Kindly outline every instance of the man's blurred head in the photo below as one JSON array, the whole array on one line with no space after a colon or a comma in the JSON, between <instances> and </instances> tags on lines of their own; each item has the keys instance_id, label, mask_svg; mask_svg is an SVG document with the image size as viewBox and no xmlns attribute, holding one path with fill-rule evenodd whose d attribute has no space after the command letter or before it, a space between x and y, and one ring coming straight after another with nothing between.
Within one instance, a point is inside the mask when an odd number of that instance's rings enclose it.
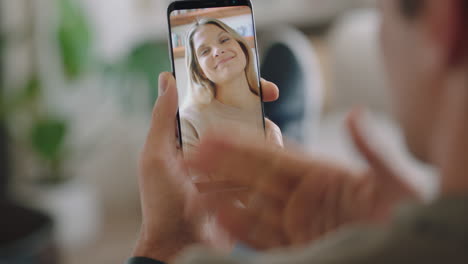
<instances>
[{"instance_id":1,"label":"man's blurred head","mask_svg":"<svg viewBox=\"0 0 468 264\"><path fill-rule=\"evenodd\" d=\"M381 42L385 60L385 65L388 73L393 95L395 110L404 131L410 150L419 158L428 161L434 132L439 123L438 116L442 107L442 100L447 92L447 83L453 74L461 70L468 74L468 0L380 0L380 6L383 16L381 31Z\"/></svg>"}]
</instances>

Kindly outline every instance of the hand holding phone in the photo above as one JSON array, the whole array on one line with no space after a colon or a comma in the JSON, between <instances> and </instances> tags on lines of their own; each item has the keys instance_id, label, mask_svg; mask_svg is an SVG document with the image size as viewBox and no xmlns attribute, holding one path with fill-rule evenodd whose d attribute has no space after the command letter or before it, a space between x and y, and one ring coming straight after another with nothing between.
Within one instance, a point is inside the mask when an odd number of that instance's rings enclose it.
<instances>
[{"instance_id":1,"label":"hand holding phone","mask_svg":"<svg viewBox=\"0 0 468 264\"><path fill-rule=\"evenodd\" d=\"M174 78L168 73L161 74L160 83L161 92L154 109L152 123L140 162L139 178L143 216L143 222L140 239L134 252L134 256L146 256L165 261L169 261L183 249L195 243L201 242L196 234L201 231L197 228L197 217L188 217L184 214L190 206L187 202L197 200L202 194L196 189L194 184L187 184L188 175L182 157L182 151L177 145L174 130L178 130L180 135L178 139L181 144L187 142L183 125L176 126L174 118L181 107L185 99L189 98L190 91L187 76L184 80L184 73L187 72L185 56L184 39L182 35L178 37L171 38L171 54L173 58L173 74L177 76L177 92ZM248 93L241 92L243 95L251 93L256 102L248 105L253 110L249 113L255 117L255 122L251 123L255 129L263 132L264 122L261 100L268 101L275 101L278 97L278 87L272 83L258 79L258 68L256 78L261 83L260 96L255 95L256 87L247 85ZM216 7L200 7L196 4L207 2L193 1L175 2L168 8L169 20L171 14L180 14L175 23L186 23L188 18L193 19L193 14L200 15L213 8L222 8L221 1L209 1L218 3ZM218 19L223 19L219 14L232 18L232 14L243 12L248 12L242 16L252 23L252 32L254 31L250 3L238 9L220 9L224 11L218 14ZM281 138L279 129L272 123L267 121L267 136L272 134L271 138ZM252 54L256 54L254 37L250 36L249 44ZM216 191L210 186L200 182L206 192ZM211 243L219 247L223 243L218 243L223 237L218 237ZM226 69L230 62L226 61L219 65L221 69ZM236 93L229 93L235 97L233 101L224 103L234 103L239 101ZM188 30L188 24L185 28L180 24L182 31ZM200 210L198 216L209 213ZM232 4L240 4L248 1L238 1ZM230 87L242 87L246 88L244 84ZM194 12L178 12L189 9ZM256 56L253 56L256 65L258 65ZM230 24L233 20L227 20L225 24ZM224 95L216 98L229 98ZM202 73L207 79L209 74ZM282 144L276 140L274 144ZM247 66L247 55L245 57ZM223 124L215 123L220 126Z\"/></svg>"}]
</instances>

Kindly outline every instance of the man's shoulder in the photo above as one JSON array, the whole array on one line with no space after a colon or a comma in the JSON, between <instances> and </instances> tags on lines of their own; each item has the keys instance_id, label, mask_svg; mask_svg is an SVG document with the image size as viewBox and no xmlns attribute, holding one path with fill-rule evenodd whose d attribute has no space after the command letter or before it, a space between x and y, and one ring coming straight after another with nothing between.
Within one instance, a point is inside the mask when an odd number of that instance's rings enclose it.
<instances>
[{"instance_id":1,"label":"man's shoulder","mask_svg":"<svg viewBox=\"0 0 468 264\"><path fill-rule=\"evenodd\" d=\"M404 205L397 210L393 221L386 226L374 225L349 226L303 248L291 250L278 251L261 255L249 260L248 263L259 264L269 263L282 264L312 263L317 264L392 264L396 263L403 264L423 263L427 264L454 263L468 263L468 234L468 197L454 197L439 199L429 204L414 203ZM192 252L192 259L202 258L205 262L216 259L220 263L247 263L234 257L227 258L222 261L216 255L205 252ZM188 261L181 264L196 263L203 263L194 261Z\"/></svg>"},{"instance_id":2,"label":"man's shoulder","mask_svg":"<svg viewBox=\"0 0 468 264\"><path fill-rule=\"evenodd\" d=\"M431 237L435 239L438 237L447 240L459 241L464 239L468 248L468 194L467 196L447 197L443 197L435 200L428 204L414 203L409 203L401 206L395 214L395 225L407 230L413 234L422 236L426 238Z\"/></svg>"}]
</instances>

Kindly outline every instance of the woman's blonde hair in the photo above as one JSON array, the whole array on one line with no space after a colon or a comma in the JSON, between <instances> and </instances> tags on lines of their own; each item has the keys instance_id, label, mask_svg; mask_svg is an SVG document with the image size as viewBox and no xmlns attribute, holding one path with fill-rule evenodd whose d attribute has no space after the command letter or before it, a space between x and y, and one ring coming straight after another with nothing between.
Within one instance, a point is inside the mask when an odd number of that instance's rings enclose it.
<instances>
[{"instance_id":1,"label":"woman's blonde hair","mask_svg":"<svg viewBox=\"0 0 468 264\"><path fill-rule=\"evenodd\" d=\"M192 102L199 105L210 103L216 96L216 89L215 84L204 75L197 58L193 42L193 37L200 27L206 25L214 25L225 31L235 39L240 45L246 57L247 64L246 65L245 72L251 92L258 96L260 95L259 86L255 66L254 55L246 40L230 27L221 21L209 18L204 18L199 20L191 27L186 36L186 62L188 74L189 85L189 96Z\"/></svg>"}]
</instances>

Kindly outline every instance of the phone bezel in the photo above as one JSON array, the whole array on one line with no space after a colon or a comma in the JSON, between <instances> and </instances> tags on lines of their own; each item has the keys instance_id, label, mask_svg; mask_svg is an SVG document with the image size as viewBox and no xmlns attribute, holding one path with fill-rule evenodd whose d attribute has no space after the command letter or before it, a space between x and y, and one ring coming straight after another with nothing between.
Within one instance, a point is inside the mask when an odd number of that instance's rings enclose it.
<instances>
[{"instance_id":1,"label":"phone bezel","mask_svg":"<svg viewBox=\"0 0 468 264\"><path fill-rule=\"evenodd\" d=\"M263 127L265 134L266 132L265 115L263 99L263 91L260 80L260 62L258 52L256 25L254 17L254 10L252 4L250 0L179 0L171 3L168 7L167 11L167 15L169 51L170 56L171 60L171 69L174 76L176 79L175 66L175 61L173 51L172 35L172 31L170 17L172 12L178 10L192 9L203 8L224 7L241 6L247 6L250 8L253 28L255 51L255 55L257 62L257 67L258 77L260 92L260 102L262 113ZM180 122L180 115L178 109L177 114L177 127L178 125L177 134L180 148L183 150L182 134Z\"/></svg>"}]
</instances>

